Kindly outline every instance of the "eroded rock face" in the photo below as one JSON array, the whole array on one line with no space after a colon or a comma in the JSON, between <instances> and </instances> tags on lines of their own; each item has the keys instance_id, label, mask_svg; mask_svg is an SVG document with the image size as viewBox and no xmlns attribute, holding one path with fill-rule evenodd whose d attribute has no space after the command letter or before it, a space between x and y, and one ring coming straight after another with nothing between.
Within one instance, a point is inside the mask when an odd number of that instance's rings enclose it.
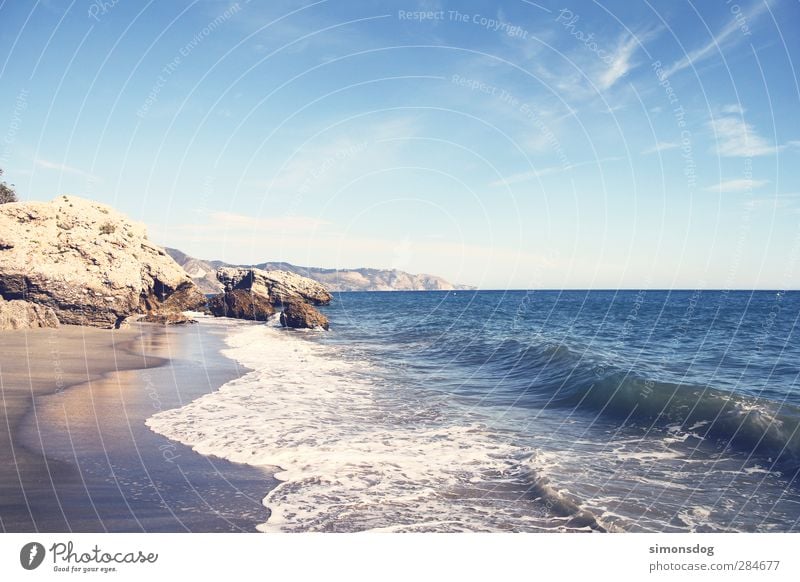
<instances>
[{"instance_id":1,"label":"eroded rock face","mask_svg":"<svg viewBox=\"0 0 800 582\"><path fill-rule=\"evenodd\" d=\"M329 322L327 318L313 307L307 304L298 302L284 304L280 319L281 326L292 328L307 328L312 329L316 328L329 329Z\"/></svg>"},{"instance_id":2,"label":"eroded rock face","mask_svg":"<svg viewBox=\"0 0 800 582\"><path fill-rule=\"evenodd\" d=\"M243 289L267 298L274 305L280 305L295 302L306 302L315 305L326 305L331 302L332 296L323 285L311 279L286 271L275 270L271 271L265 271L254 268L222 268L217 271L217 279L224 285L226 290Z\"/></svg>"},{"instance_id":3,"label":"eroded rock face","mask_svg":"<svg viewBox=\"0 0 800 582\"><path fill-rule=\"evenodd\" d=\"M331 303L332 297L325 287L311 279L285 271L265 271L254 268L222 268L217 271L217 279L224 285L225 291L209 299L209 310L216 316L224 316L245 319L265 320L274 313L276 306L283 306L280 321L284 327L301 328L322 328L327 330L329 326L328 319L309 304L324 305Z\"/></svg>"},{"instance_id":4,"label":"eroded rock face","mask_svg":"<svg viewBox=\"0 0 800 582\"><path fill-rule=\"evenodd\" d=\"M198 322L196 320L180 312L168 312L152 313L146 315L137 321L162 325L179 325L194 324Z\"/></svg>"},{"instance_id":5,"label":"eroded rock face","mask_svg":"<svg viewBox=\"0 0 800 582\"><path fill-rule=\"evenodd\" d=\"M180 266L160 248L149 241L143 226L133 222L107 206L72 196L61 196L48 203L31 202L0 205L0 296L8 300L20 299L51 308L61 323L111 328L118 326L130 315L201 309L207 301Z\"/></svg>"},{"instance_id":6,"label":"eroded rock face","mask_svg":"<svg viewBox=\"0 0 800 582\"><path fill-rule=\"evenodd\" d=\"M59 327L59 321L55 313L52 309L25 301L19 300L6 301L0 298L0 330L13 330L39 328L55 328Z\"/></svg>"},{"instance_id":7,"label":"eroded rock face","mask_svg":"<svg viewBox=\"0 0 800 582\"><path fill-rule=\"evenodd\" d=\"M208 301L208 308L214 317L228 317L256 321L265 321L271 316L275 314L275 309L267 297L242 289L235 289L211 297Z\"/></svg>"}]
</instances>

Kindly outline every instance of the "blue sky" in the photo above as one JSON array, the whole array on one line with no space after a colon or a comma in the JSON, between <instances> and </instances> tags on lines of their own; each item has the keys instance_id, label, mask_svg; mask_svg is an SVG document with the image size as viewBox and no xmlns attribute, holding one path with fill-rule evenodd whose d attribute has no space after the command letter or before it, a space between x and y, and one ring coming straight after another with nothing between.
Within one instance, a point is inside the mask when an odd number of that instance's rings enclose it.
<instances>
[{"instance_id":1,"label":"blue sky","mask_svg":"<svg viewBox=\"0 0 800 582\"><path fill-rule=\"evenodd\" d=\"M798 73L800 5L795 1L703 2L456 2L134 1L10 2L0 3L0 165L23 199L45 201L65 192L107 202L147 225L154 241L202 258L242 262L285 260L299 264L344 268L366 266L432 273L485 288L800 288L800 83Z\"/></svg>"}]
</instances>

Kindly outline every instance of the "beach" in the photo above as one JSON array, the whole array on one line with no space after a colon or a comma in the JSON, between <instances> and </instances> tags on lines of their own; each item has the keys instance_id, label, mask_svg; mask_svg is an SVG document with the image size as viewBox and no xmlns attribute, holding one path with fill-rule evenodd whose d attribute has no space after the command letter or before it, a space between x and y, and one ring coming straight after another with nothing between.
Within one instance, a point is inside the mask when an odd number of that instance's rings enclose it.
<instances>
[{"instance_id":1,"label":"beach","mask_svg":"<svg viewBox=\"0 0 800 582\"><path fill-rule=\"evenodd\" d=\"M1 332L0 371L3 428L0 434L0 531L13 532L113 531L118 532L251 531L269 515L260 501L272 481L266 470L203 456L151 432L143 422L152 414L182 405L247 371L220 354L226 327L237 324L203 320L199 325L170 327L142 324L115 331L76 326L22 331Z\"/></svg>"},{"instance_id":2,"label":"beach","mask_svg":"<svg viewBox=\"0 0 800 582\"><path fill-rule=\"evenodd\" d=\"M774 293L542 291L340 293L324 310L331 330L284 331L276 322L230 328L224 354L252 371L179 407L165 408L145 421L152 430L212 458L259 466L274 473L281 483L263 492L271 516L256 527L263 532L785 532L798 530L798 414L796 329L790 318L776 320L767 337L752 334L779 301ZM799 294L779 297L783 309L797 314Z\"/></svg>"},{"instance_id":3,"label":"beach","mask_svg":"<svg viewBox=\"0 0 800 582\"><path fill-rule=\"evenodd\" d=\"M776 321L768 337L728 333L743 319L749 331L771 311L777 298L770 293L630 292L480 292L340 293L325 311L331 330L284 330L275 316L265 323L201 317L195 326L134 325L120 332L75 327L4 333L0 366L6 420L0 514L4 531L169 532L787 532L798 530L798 450L795 328L789 320ZM800 295L791 294L779 300L796 314ZM627 328L620 325L634 309L638 318Z\"/></svg>"}]
</instances>

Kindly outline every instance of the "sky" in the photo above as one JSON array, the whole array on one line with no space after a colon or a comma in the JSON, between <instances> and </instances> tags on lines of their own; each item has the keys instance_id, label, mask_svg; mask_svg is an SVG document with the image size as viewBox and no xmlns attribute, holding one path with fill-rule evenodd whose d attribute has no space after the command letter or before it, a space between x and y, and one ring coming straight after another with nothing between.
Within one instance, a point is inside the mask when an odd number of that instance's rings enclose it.
<instances>
[{"instance_id":1,"label":"sky","mask_svg":"<svg viewBox=\"0 0 800 582\"><path fill-rule=\"evenodd\" d=\"M29 1L0 1L0 166L23 200L45 201L67 193L107 203L146 225L153 241L197 257L239 263L277 261L331 268L375 267L433 274L484 289L587 288L800 288L800 34L800 4L793 0L549 2L341 1Z\"/></svg>"}]
</instances>

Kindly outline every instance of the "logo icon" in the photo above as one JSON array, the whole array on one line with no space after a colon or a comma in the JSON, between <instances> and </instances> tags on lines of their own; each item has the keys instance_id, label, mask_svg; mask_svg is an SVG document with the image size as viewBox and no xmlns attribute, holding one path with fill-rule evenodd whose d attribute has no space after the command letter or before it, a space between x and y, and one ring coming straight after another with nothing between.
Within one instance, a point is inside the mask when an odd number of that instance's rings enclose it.
<instances>
[{"instance_id":1,"label":"logo icon","mask_svg":"<svg viewBox=\"0 0 800 582\"><path fill-rule=\"evenodd\" d=\"M45 557L45 549L43 545L37 542L31 542L24 545L20 552L20 562L23 568L27 570L33 570L40 566Z\"/></svg>"}]
</instances>

